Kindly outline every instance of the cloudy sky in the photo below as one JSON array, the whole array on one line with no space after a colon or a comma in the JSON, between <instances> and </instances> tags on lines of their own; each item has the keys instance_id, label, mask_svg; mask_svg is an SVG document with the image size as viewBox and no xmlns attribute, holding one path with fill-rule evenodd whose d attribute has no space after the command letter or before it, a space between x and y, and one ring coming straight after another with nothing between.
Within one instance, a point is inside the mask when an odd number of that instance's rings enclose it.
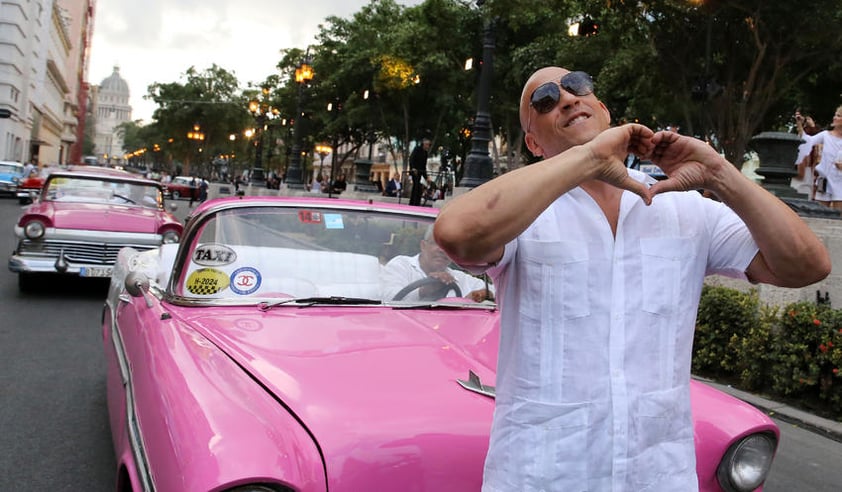
<instances>
[{"instance_id":1,"label":"cloudy sky","mask_svg":"<svg viewBox=\"0 0 842 492\"><path fill-rule=\"evenodd\" d=\"M120 74L128 83L131 95L132 119L150 120L156 105L143 99L149 85L155 82L183 82L182 74L192 65L201 71L215 64L235 73L241 83L261 81L274 72L276 63L281 59L279 50L294 47L303 48L314 43L319 24L331 15L347 18L367 4L367 0L97 0L88 80L96 85L112 73L114 66L119 66ZM403 5L418 5L422 0L396 0Z\"/></svg>"}]
</instances>

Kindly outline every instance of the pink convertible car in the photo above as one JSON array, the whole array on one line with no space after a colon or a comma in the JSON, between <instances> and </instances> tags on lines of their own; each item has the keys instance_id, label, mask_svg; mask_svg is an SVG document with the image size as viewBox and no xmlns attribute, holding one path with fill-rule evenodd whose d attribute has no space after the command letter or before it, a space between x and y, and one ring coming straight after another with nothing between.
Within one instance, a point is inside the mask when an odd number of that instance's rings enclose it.
<instances>
[{"instance_id":1,"label":"pink convertible car","mask_svg":"<svg viewBox=\"0 0 842 492\"><path fill-rule=\"evenodd\" d=\"M26 208L16 223L17 245L9 260L9 270L18 273L19 287L22 292L39 287L38 275L57 274L87 277L110 277L119 249L129 246L139 250L154 249L164 243L176 243L179 239L184 226L164 208L163 187L157 182L145 179L125 171L98 167L76 166L68 170L57 170L50 173L43 186L43 191L33 204Z\"/></svg>"},{"instance_id":2,"label":"pink convertible car","mask_svg":"<svg viewBox=\"0 0 842 492\"><path fill-rule=\"evenodd\" d=\"M108 371L106 388L116 463L116 490L279 492L437 491L479 491L493 408L499 314L492 299L470 299L466 288L421 278L397 281L392 268L414 262L436 213L434 209L377 203L311 198L252 197L211 200L193 211L180 244L165 244L153 251L121 250L112 276L102 324ZM701 491L751 491L761 487L771 466L778 440L778 427L758 410L695 381L692 387L699 483Z\"/></svg>"}]
</instances>

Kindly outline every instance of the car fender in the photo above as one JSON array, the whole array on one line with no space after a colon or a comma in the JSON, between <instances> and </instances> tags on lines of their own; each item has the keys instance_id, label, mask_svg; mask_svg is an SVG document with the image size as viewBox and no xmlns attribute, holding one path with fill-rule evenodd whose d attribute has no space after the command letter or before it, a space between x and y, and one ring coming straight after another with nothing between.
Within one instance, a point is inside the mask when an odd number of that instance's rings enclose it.
<instances>
[{"instance_id":1,"label":"car fender","mask_svg":"<svg viewBox=\"0 0 842 492\"><path fill-rule=\"evenodd\" d=\"M115 311L115 323L111 329L113 350L121 350L129 372L125 378L126 391L133 396L123 423L123 433L131 430L126 421L136 420L143 460L154 477L168 477L173 483L153 483L157 490L208 490L240 483L248 477L273 476L304 491L326 490L324 465L319 449L305 428L277 401L224 353L180 320L167 318L165 309L155 298L149 308L142 298L125 297L125 292ZM117 455L128 462L126 441L116 439ZM110 393L109 401L120 397ZM145 464L134 463L133 468Z\"/></svg>"}]
</instances>

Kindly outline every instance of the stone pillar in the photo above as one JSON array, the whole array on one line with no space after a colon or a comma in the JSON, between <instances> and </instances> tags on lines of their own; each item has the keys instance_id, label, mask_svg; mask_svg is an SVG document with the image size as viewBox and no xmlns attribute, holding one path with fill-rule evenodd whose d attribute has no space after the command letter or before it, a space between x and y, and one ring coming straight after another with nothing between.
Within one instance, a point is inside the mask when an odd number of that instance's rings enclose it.
<instances>
[{"instance_id":1,"label":"stone pillar","mask_svg":"<svg viewBox=\"0 0 842 492\"><path fill-rule=\"evenodd\" d=\"M756 174L763 176L762 186L778 197L801 198L807 198L791 187L791 178L797 175L797 170L795 164L799 145L804 141L797 135L785 132L763 132L751 138L749 148L758 154L759 162L759 167L755 170Z\"/></svg>"},{"instance_id":2,"label":"stone pillar","mask_svg":"<svg viewBox=\"0 0 842 492\"><path fill-rule=\"evenodd\" d=\"M355 166L355 176L354 191L366 193L376 193L380 191L370 180L371 168L373 164L372 160L362 159L357 159L354 164Z\"/></svg>"}]
</instances>

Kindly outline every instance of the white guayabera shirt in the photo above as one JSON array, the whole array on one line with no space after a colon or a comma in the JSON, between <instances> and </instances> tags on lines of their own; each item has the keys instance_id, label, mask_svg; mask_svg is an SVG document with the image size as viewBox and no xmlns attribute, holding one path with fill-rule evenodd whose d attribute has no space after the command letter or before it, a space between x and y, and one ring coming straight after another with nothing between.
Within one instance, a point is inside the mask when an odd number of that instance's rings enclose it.
<instances>
[{"instance_id":1,"label":"white guayabera shirt","mask_svg":"<svg viewBox=\"0 0 842 492\"><path fill-rule=\"evenodd\" d=\"M492 435L484 473L483 492L538 491L692 491L698 488L689 392L691 353L696 313L705 274L716 273L740 278L759 250L743 222L725 206L694 192L658 194L648 208L638 196L626 191L622 197L616 238L597 203L579 187L557 199L527 230L506 246L501 262L488 270L495 281L501 313L501 334ZM629 173L641 182L650 178L632 169Z\"/></svg>"}]
</instances>

